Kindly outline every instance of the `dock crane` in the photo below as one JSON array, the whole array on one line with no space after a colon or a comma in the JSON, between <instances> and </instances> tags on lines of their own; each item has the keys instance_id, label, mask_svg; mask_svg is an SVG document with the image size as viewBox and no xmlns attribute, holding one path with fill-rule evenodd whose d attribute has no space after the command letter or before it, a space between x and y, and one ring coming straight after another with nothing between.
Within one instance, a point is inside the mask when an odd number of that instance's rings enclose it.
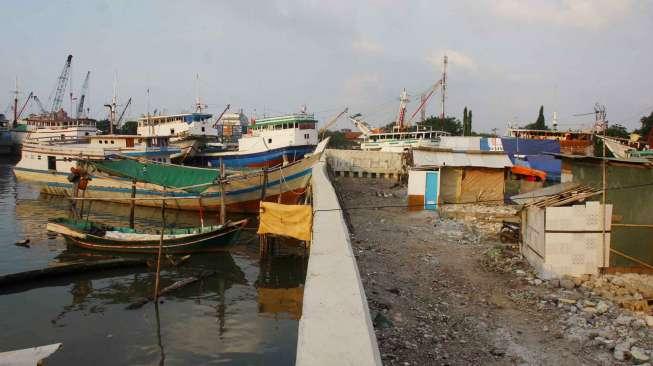
<instances>
[{"instance_id":1,"label":"dock crane","mask_svg":"<svg viewBox=\"0 0 653 366\"><path fill-rule=\"evenodd\" d=\"M65 91L69 79L70 73L70 69L73 55L68 55L62 71L58 78L50 111L53 114L60 110L62 103Z\"/></svg>"},{"instance_id":2,"label":"dock crane","mask_svg":"<svg viewBox=\"0 0 653 366\"><path fill-rule=\"evenodd\" d=\"M124 107L116 123L117 127L119 128L121 124L121 122L124 116L127 109L131 103L132 102L132 98L130 97Z\"/></svg>"},{"instance_id":3,"label":"dock crane","mask_svg":"<svg viewBox=\"0 0 653 366\"><path fill-rule=\"evenodd\" d=\"M33 92L30 92L30 93L26 99L22 106L19 110L16 110L17 106L17 98L15 99L14 114L14 127L17 123L18 119L19 119L26 108L29 101L33 96Z\"/></svg>"},{"instance_id":4,"label":"dock crane","mask_svg":"<svg viewBox=\"0 0 653 366\"><path fill-rule=\"evenodd\" d=\"M225 108L220 114L217 118L215 123L213 127L217 129L218 124L219 126L219 121L221 120L223 116L230 108L230 104L227 104Z\"/></svg>"},{"instance_id":5,"label":"dock crane","mask_svg":"<svg viewBox=\"0 0 653 366\"><path fill-rule=\"evenodd\" d=\"M40 100L37 95L33 95L32 97L35 102L36 102L38 107L41 114L47 114L47 111Z\"/></svg>"},{"instance_id":6,"label":"dock crane","mask_svg":"<svg viewBox=\"0 0 653 366\"><path fill-rule=\"evenodd\" d=\"M408 123L409 124L413 121L414 117L422 110L425 108L427 102L438 89L444 86L444 78L443 78L439 80L429 89L429 90L427 94L423 97L420 104L416 110L414 111L409 120Z\"/></svg>"},{"instance_id":7,"label":"dock crane","mask_svg":"<svg viewBox=\"0 0 653 366\"><path fill-rule=\"evenodd\" d=\"M372 133L371 128L365 121L363 121L361 117L363 115L360 113L356 113L356 114L349 116L348 117L351 122L357 127L362 134L363 136L367 136L371 134Z\"/></svg>"},{"instance_id":8,"label":"dock crane","mask_svg":"<svg viewBox=\"0 0 653 366\"><path fill-rule=\"evenodd\" d=\"M76 114L76 118L80 118L84 117L84 105L86 97L86 95L88 92L90 73L90 71L88 71L85 78L81 89L80 98L77 107Z\"/></svg>"},{"instance_id":9,"label":"dock crane","mask_svg":"<svg viewBox=\"0 0 653 366\"><path fill-rule=\"evenodd\" d=\"M320 128L319 134L322 138L325 132L339 119L345 114L348 113L348 107L346 107L346 108L334 117L325 123L324 127Z\"/></svg>"}]
</instances>

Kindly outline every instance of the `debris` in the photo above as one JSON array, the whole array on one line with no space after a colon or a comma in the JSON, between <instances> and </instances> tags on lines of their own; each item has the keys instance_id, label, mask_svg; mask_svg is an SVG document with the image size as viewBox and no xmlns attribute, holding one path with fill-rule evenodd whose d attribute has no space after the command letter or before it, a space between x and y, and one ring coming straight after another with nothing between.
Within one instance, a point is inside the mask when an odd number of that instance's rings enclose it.
<instances>
[{"instance_id":1,"label":"debris","mask_svg":"<svg viewBox=\"0 0 653 366\"><path fill-rule=\"evenodd\" d=\"M575 284L571 279L567 278L563 278L561 279L560 280L560 287L567 289L574 289L576 285Z\"/></svg>"},{"instance_id":2,"label":"debris","mask_svg":"<svg viewBox=\"0 0 653 366\"><path fill-rule=\"evenodd\" d=\"M30 244L30 239L27 238L16 242L15 245L18 246L25 247L29 248L30 247L29 242Z\"/></svg>"},{"instance_id":3,"label":"debris","mask_svg":"<svg viewBox=\"0 0 653 366\"><path fill-rule=\"evenodd\" d=\"M630 353L632 357L636 364L639 364L650 361L650 357L646 354L645 350L639 347L635 346L634 346L630 349Z\"/></svg>"}]
</instances>

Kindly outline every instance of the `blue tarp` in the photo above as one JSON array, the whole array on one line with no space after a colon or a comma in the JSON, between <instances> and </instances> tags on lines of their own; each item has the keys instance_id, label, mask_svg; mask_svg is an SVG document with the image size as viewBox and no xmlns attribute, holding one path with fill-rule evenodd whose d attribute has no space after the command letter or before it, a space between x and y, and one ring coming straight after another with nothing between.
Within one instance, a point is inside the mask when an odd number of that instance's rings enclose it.
<instances>
[{"instance_id":1,"label":"blue tarp","mask_svg":"<svg viewBox=\"0 0 653 366\"><path fill-rule=\"evenodd\" d=\"M560 146L558 141L554 140L540 140L528 139L506 138L501 138L504 151L505 151L514 163L514 155L538 155L546 153L560 153Z\"/></svg>"},{"instance_id":2,"label":"blue tarp","mask_svg":"<svg viewBox=\"0 0 653 366\"><path fill-rule=\"evenodd\" d=\"M545 153L560 153L560 146L558 141L554 140L536 140L530 139L502 138L502 143L504 150L514 164L528 167L546 172L548 181L560 182L561 173L561 161ZM523 155L523 158L516 158L515 155Z\"/></svg>"}]
</instances>

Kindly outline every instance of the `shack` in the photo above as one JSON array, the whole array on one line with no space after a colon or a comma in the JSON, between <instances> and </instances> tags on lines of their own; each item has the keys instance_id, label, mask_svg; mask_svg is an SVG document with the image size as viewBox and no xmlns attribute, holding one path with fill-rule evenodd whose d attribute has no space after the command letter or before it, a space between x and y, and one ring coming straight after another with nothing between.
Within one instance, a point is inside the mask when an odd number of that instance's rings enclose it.
<instances>
[{"instance_id":1,"label":"shack","mask_svg":"<svg viewBox=\"0 0 653 366\"><path fill-rule=\"evenodd\" d=\"M606 203L613 205L610 266L617 267L630 267L635 266L653 268L653 202L653 162L642 158L631 158L627 160L611 158L605 158ZM560 154L554 154L562 163L561 182L573 182L599 189L603 186L603 158L595 157ZM602 196L595 196L593 200L600 200Z\"/></svg>"},{"instance_id":2,"label":"shack","mask_svg":"<svg viewBox=\"0 0 653 366\"><path fill-rule=\"evenodd\" d=\"M474 203L485 202L502 203L504 199L505 181L509 168L513 166L506 154L501 151L483 151L479 150L457 151L450 149L416 149L411 152L413 165L409 172L409 190L408 195L409 205L416 204L420 200L418 196L430 196L423 200L428 208L432 207L432 201L434 196L439 204L458 203ZM436 192L430 192L429 187L435 188Z\"/></svg>"}]
</instances>

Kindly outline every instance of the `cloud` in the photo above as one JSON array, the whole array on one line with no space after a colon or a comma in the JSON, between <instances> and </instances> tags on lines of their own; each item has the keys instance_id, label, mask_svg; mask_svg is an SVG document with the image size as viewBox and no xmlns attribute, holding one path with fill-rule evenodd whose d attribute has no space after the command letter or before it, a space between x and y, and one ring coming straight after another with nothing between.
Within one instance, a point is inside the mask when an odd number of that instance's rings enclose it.
<instances>
[{"instance_id":1,"label":"cloud","mask_svg":"<svg viewBox=\"0 0 653 366\"><path fill-rule=\"evenodd\" d=\"M353 40L352 45L353 50L356 52L368 54L378 54L383 52L383 48L380 44L370 40L362 38L357 39Z\"/></svg>"},{"instance_id":2,"label":"cloud","mask_svg":"<svg viewBox=\"0 0 653 366\"><path fill-rule=\"evenodd\" d=\"M446 55L448 59L448 67L457 69L469 72L473 72L477 71L478 67L477 63L469 56L460 52L454 50L448 49L437 51L432 52L427 56L426 61L437 69L439 70L442 68L442 64L444 55Z\"/></svg>"},{"instance_id":3,"label":"cloud","mask_svg":"<svg viewBox=\"0 0 653 366\"><path fill-rule=\"evenodd\" d=\"M493 0L490 4L491 12L499 17L525 23L546 23L552 25L590 29L598 29L622 20L634 11L635 4L633 0L561 0L557 1L543 0L533 0L529 1L519 0Z\"/></svg>"}]
</instances>

